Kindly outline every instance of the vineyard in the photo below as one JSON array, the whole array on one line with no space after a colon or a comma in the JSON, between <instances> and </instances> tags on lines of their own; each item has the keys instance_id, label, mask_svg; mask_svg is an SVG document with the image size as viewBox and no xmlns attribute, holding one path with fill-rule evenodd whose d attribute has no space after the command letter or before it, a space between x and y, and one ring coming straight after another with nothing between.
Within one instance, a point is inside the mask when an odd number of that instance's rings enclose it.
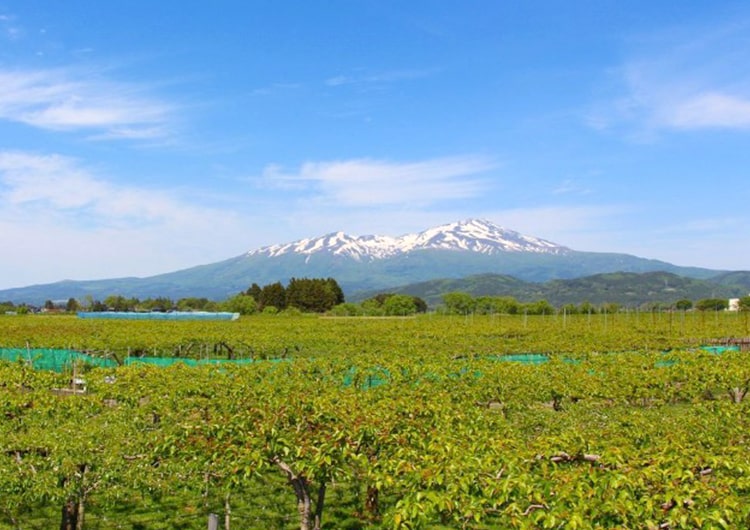
<instances>
[{"instance_id":1,"label":"vineyard","mask_svg":"<svg viewBox=\"0 0 750 530\"><path fill-rule=\"evenodd\" d=\"M415 318L336 318L301 315L256 315L233 322L80 320L69 316L0 316L0 346L20 353L0 364L0 528L17 529L317 529L404 528L452 529L623 528L671 529L750 528L750 362L740 348L706 347L750 334L747 312L637 313L585 315L420 316ZM79 352L75 362L58 370L35 369L32 356L43 349ZM162 366L148 359L179 359Z\"/></svg>"}]
</instances>

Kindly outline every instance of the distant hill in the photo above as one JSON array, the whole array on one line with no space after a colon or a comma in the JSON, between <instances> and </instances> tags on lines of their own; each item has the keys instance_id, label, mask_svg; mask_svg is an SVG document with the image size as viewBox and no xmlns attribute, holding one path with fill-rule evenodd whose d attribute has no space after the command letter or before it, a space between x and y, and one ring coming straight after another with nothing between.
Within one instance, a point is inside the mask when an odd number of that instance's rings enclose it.
<instances>
[{"instance_id":1,"label":"distant hill","mask_svg":"<svg viewBox=\"0 0 750 530\"><path fill-rule=\"evenodd\" d=\"M530 302L544 299L558 307L569 303L577 305L585 301L595 304L617 303L630 308L653 302L672 303L681 299L697 300L707 298L727 298L743 296L747 294L741 285L723 285L712 280L701 280L664 272L632 273L617 272L598 274L574 279L554 280L538 283L525 281L505 275L483 274L460 279L438 279L401 286L387 292L420 296L433 308L441 303L443 295L450 292L463 292L476 296L511 296L522 302ZM374 291L360 294L355 299L365 299L378 293Z\"/></svg>"},{"instance_id":2,"label":"distant hill","mask_svg":"<svg viewBox=\"0 0 750 530\"><path fill-rule=\"evenodd\" d=\"M744 291L743 296L750 294L750 271L736 271L732 272L725 272L711 278L711 280L722 285L741 287Z\"/></svg>"},{"instance_id":3,"label":"distant hill","mask_svg":"<svg viewBox=\"0 0 750 530\"><path fill-rule=\"evenodd\" d=\"M470 219L431 228L419 233L398 236L350 236L342 232L257 249L223 261L144 278L123 278L89 281L67 281L0 290L0 301L8 300L17 303L43 304L45 300L83 299L88 296L100 300L111 294L144 299L162 296L177 299L185 297L202 297L219 300L245 290L254 282L262 285L277 282L287 283L293 277L334 277L349 299L361 292L388 289L417 282L446 278L458 279L481 274L506 275L527 282L572 279L603 273L623 272L640 273L662 271L697 279L708 279L724 273L726 277L726 286L750 284L747 274L676 265L626 254L582 252L536 237L524 235L483 220Z\"/></svg>"}]
</instances>

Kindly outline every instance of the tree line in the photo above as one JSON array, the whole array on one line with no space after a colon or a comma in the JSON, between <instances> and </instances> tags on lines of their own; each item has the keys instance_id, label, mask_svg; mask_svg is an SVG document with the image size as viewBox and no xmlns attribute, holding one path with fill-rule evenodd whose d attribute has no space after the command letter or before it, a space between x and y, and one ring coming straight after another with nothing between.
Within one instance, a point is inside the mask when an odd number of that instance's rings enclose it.
<instances>
[{"instance_id":1,"label":"tree line","mask_svg":"<svg viewBox=\"0 0 750 530\"><path fill-rule=\"evenodd\" d=\"M605 313L612 314L620 311L624 308L618 303L607 303L595 305L587 301L577 304L566 304L557 308L544 299L533 302L521 302L510 296L481 296L475 297L465 292L452 292L443 295L440 311L449 314L527 314L531 315L570 314L596 314ZM721 311L729 308L729 300L721 298L708 298L699 300L694 303L688 299L682 299L672 303L653 303L644 305L638 309L649 311ZM750 296L746 296L739 299L738 310L743 311L750 311Z\"/></svg>"},{"instance_id":2,"label":"tree line","mask_svg":"<svg viewBox=\"0 0 750 530\"><path fill-rule=\"evenodd\" d=\"M186 297L175 301L167 297L158 297L141 300L136 297L128 297L120 295L110 295L102 300L97 300L88 295L81 302L72 297L65 303L55 303L49 299L43 306L46 311L74 312L81 310L96 312L114 311L118 312L181 311L223 311L236 312L247 315L259 312L274 313L287 310L305 312L323 313L345 302L344 292L334 278L292 278L285 287L280 281L261 287L255 282L246 290L221 301L214 301L204 297ZM0 309L19 312L11 301L0 305ZM25 308L25 313L31 309L27 306L18 306Z\"/></svg>"},{"instance_id":3,"label":"tree line","mask_svg":"<svg viewBox=\"0 0 750 530\"><path fill-rule=\"evenodd\" d=\"M336 316L407 316L426 312L429 306L422 298L406 294L382 293L357 303L346 302L343 291L335 278L292 278L285 287L280 281L261 286L255 282L247 289L220 302L203 297L186 297L175 301L167 297L158 297L143 299L113 294L99 301L88 295L81 300L70 298L64 302L46 301L42 309L49 312L75 312L81 310L98 312L109 311L127 312L168 311L228 311L247 315L257 313L274 314L283 311L330 313ZM531 315L616 313L624 308L616 303L593 304L587 301L555 307L544 299L532 302L521 302L510 296L473 296L464 292L452 292L442 295L442 303L435 311L447 314L526 314ZM722 298L707 298L695 301L684 299L669 303L655 302L642 305L637 309L645 311L721 311L729 308L729 300ZM0 313L25 313L38 311L42 308L7 301L0 303ZM750 312L750 295L739 299L737 310Z\"/></svg>"}]
</instances>

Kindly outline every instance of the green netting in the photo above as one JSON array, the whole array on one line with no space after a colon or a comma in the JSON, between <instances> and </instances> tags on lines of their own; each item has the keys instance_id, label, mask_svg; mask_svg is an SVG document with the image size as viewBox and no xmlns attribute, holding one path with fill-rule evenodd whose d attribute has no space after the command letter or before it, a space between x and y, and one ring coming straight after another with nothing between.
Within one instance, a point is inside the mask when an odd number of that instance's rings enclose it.
<instances>
[{"instance_id":1,"label":"green netting","mask_svg":"<svg viewBox=\"0 0 750 530\"><path fill-rule=\"evenodd\" d=\"M22 362L31 365L34 369L50 370L58 372L62 372L72 370L74 365L78 367L85 365L104 367L113 367L118 364L112 359L97 358L72 350L40 349L6 348L0 348L0 360L15 362Z\"/></svg>"},{"instance_id":2,"label":"green netting","mask_svg":"<svg viewBox=\"0 0 750 530\"><path fill-rule=\"evenodd\" d=\"M132 320L231 320L233 321L239 319L240 313L222 312L181 312L177 311L169 312L124 312L108 311L106 312L78 312L78 317L84 319L109 319Z\"/></svg>"},{"instance_id":3,"label":"green netting","mask_svg":"<svg viewBox=\"0 0 750 530\"><path fill-rule=\"evenodd\" d=\"M654 365L656 368L660 368L669 367L675 365L679 363L679 361L675 359L668 359L666 360L662 360L656 361Z\"/></svg>"},{"instance_id":4,"label":"green netting","mask_svg":"<svg viewBox=\"0 0 750 530\"><path fill-rule=\"evenodd\" d=\"M729 351L740 351L740 347L735 345L730 346L701 346L701 350L716 354L720 354Z\"/></svg>"},{"instance_id":5,"label":"green netting","mask_svg":"<svg viewBox=\"0 0 750 530\"><path fill-rule=\"evenodd\" d=\"M387 369L381 368L372 369L365 373L360 372L352 366L344 376L343 383L344 387L354 386L361 389L368 389L387 384L390 379L390 373Z\"/></svg>"},{"instance_id":6,"label":"green netting","mask_svg":"<svg viewBox=\"0 0 750 530\"><path fill-rule=\"evenodd\" d=\"M80 368L86 365L96 367L117 367L116 360L95 357L72 350L44 349L0 348L0 361L19 362L25 363L36 369L60 372L71 371L74 366ZM124 365L146 364L165 367L180 363L190 366L209 365L218 365L227 363L236 364L249 364L255 362L251 359L228 360L224 359L204 359L200 360L183 358L144 357L129 357L124 360Z\"/></svg>"},{"instance_id":7,"label":"green netting","mask_svg":"<svg viewBox=\"0 0 750 530\"><path fill-rule=\"evenodd\" d=\"M549 357L545 354L533 353L528 353L524 354L516 354L494 355L486 357L491 360L504 361L516 362L524 364L542 364L549 361Z\"/></svg>"}]
</instances>

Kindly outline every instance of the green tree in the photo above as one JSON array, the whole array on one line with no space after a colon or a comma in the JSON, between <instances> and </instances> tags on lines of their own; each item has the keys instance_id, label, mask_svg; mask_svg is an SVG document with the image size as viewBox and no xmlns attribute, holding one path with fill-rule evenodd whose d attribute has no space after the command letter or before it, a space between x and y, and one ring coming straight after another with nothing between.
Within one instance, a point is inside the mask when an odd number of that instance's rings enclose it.
<instances>
[{"instance_id":1,"label":"green tree","mask_svg":"<svg viewBox=\"0 0 750 530\"><path fill-rule=\"evenodd\" d=\"M700 311L718 311L725 310L728 306L728 300L721 298L709 298L705 299L702 299L696 302L695 307Z\"/></svg>"},{"instance_id":2,"label":"green tree","mask_svg":"<svg viewBox=\"0 0 750 530\"><path fill-rule=\"evenodd\" d=\"M271 306L281 310L285 309L287 305L286 296L286 290L280 282L266 285L260 290L259 298L257 298L259 309L262 309L268 306Z\"/></svg>"},{"instance_id":3,"label":"green tree","mask_svg":"<svg viewBox=\"0 0 750 530\"><path fill-rule=\"evenodd\" d=\"M346 303L340 304L331 309L329 313L333 316L360 316L364 314L364 310L362 305L357 304L349 302L350 303Z\"/></svg>"},{"instance_id":4,"label":"green tree","mask_svg":"<svg viewBox=\"0 0 750 530\"><path fill-rule=\"evenodd\" d=\"M593 314L597 313L597 310L593 304L588 301L585 301L580 304L579 308L579 312L582 314Z\"/></svg>"},{"instance_id":5,"label":"green tree","mask_svg":"<svg viewBox=\"0 0 750 530\"><path fill-rule=\"evenodd\" d=\"M370 316L383 316L384 312L382 304L377 301L375 297L364 301L360 304L363 314Z\"/></svg>"},{"instance_id":6,"label":"green tree","mask_svg":"<svg viewBox=\"0 0 750 530\"><path fill-rule=\"evenodd\" d=\"M681 311L686 311L692 309L693 305L692 301L688 299L681 299L677 301L676 301L674 305L675 309Z\"/></svg>"},{"instance_id":7,"label":"green tree","mask_svg":"<svg viewBox=\"0 0 750 530\"><path fill-rule=\"evenodd\" d=\"M80 305L76 299L71 297L72 298L69 298L66 304L66 311L72 313L78 311L80 307Z\"/></svg>"},{"instance_id":8,"label":"green tree","mask_svg":"<svg viewBox=\"0 0 750 530\"><path fill-rule=\"evenodd\" d=\"M739 299L738 308L741 311L750 311L750 296L744 296Z\"/></svg>"},{"instance_id":9,"label":"green tree","mask_svg":"<svg viewBox=\"0 0 750 530\"><path fill-rule=\"evenodd\" d=\"M617 313L620 309L620 304L611 302L607 303L602 304L601 308L601 312L604 313L612 314Z\"/></svg>"},{"instance_id":10,"label":"green tree","mask_svg":"<svg viewBox=\"0 0 750 530\"><path fill-rule=\"evenodd\" d=\"M529 303L524 305L524 309L528 314L535 315L550 315L555 313L555 308L546 300L540 300L535 302Z\"/></svg>"},{"instance_id":11,"label":"green tree","mask_svg":"<svg viewBox=\"0 0 750 530\"><path fill-rule=\"evenodd\" d=\"M476 299L476 304L475 311L480 314L517 314L519 305L515 298L508 296L481 296Z\"/></svg>"},{"instance_id":12,"label":"green tree","mask_svg":"<svg viewBox=\"0 0 750 530\"><path fill-rule=\"evenodd\" d=\"M391 298L398 295L394 293L381 293L363 302L362 303L363 310L367 313L382 314L386 313L385 306L386 302ZM410 297L414 305L416 313L423 313L427 312L428 307L426 302L422 298L415 296L402 294L397 296L405 296Z\"/></svg>"},{"instance_id":13,"label":"green tree","mask_svg":"<svg viewBox=\"0 0 750 530\"><path fill-rule=\"evenodd\" d=\"M409 295L397 294L389 297L383 304L383 309L386 315L391 316L400 316L413 315L418 311L413 297Z\"/></svg>"},{"instance_id":14,"label":"green tree","mask_svg":"<svg viewBox=\"0 0 750 530\"><path fill-rule=\"evenodd\" d=\"M222 309L231 312L239 313L242 315L249 315L255 313L257 309L257 304L253 297L245 294L238 294L224 301L221 305Z\"/></svg>"},{"instance_id":15,"label":"green tree","mask_svg":"<svg viewBox=\"0 0 750 530\"><path fill-rule=\"evenodd\" d=\"M345 298L344 293L338 282L333 278L330 277L325 280L328 286L334 297L334 306L345 302Z\"/></svg>"},{"instance_id":16,"label":"green tree","mask_svg":"<svg viewBox=\"0 0 750 530\"><path fill-rule=\"evenodd\" d=\"M326 312L333 308L334 306L344 302L343 293L335 280L331 278L324 279L292 278L289 283L286 290L286 302L288 307L295 307L304 312Z\"/></svg>"},{"instance_id":17,"label":"green tree","mask_svg":"<svg viewBox=\"0 0 750 530\"><path fill-rule=\"evenodd\" d=\"M158 297L156 298L150 298L145 300L139 304L139 308L146 311L156 311L165 312L170 310L176 305L170 298L164 297Z\"/></svg>"},{"instance_id":18,"label":"green tree","mask_svg":"<svg viewBox=\"0 0 750 530\"><path fill-rule=\"evenodd\" d=\"M256 301L260 301L262 289L257 283L253 283L245 292L245 294L252 296L253 296Z\"/></svg>"},{"instance_id":19,"label":"green tree","mask_svg":"<svg viewBox=\"0 0 750 530\"><path fill-rule=\"evenodd\" d=\"M215 303L206 298L186 297L188 298L183 298L177 301L176 306L179 311L206 311L210 310L211 305Z\"/></svg>"},{"instance_id":20,"label":"green tree","mask_svg":"<svg viewBox=\"0 0 750 530\"><path fill-rule=\"evenodd\" d=\"M417 314L418 313L426 313L428 309L428 306L426 301L420 297L416 296L412 296L416 309Z\"/></svg>"},{"instance_id":21,"label":"green tree","mask_svg":"<svg viewBox=\"0 0 750 530\"><path fill-rule=\"evenodd\" d=\"M442 298L446 309L448 313L466 315L474 312L476 305L476 301L470 294L461 292L452 292L450 293L446 293Z\"/></svg>"},{"instance_id":22,"label":"green tree","mask_svg":"<svg viewBox=\"0 0 750 530\"><path fill-rule=\"evenodd\" d=\"M139 302L138 298L126 298L121 295L111 295L106 297L103 302L107 309L120 312L134 311Z\"/></svg>"},{"instance_id":23,"label":"green tree","mask_svg":"<svg viewBox=\"0 0 750 530\"><path fill-rule=\"evenodd\" d=\"M571 315L578 314L579 312L579 308L575 304L569 303L570 304L566 304L561 307L559 312L564 314Z\"/></svg>"}]
</instances>

